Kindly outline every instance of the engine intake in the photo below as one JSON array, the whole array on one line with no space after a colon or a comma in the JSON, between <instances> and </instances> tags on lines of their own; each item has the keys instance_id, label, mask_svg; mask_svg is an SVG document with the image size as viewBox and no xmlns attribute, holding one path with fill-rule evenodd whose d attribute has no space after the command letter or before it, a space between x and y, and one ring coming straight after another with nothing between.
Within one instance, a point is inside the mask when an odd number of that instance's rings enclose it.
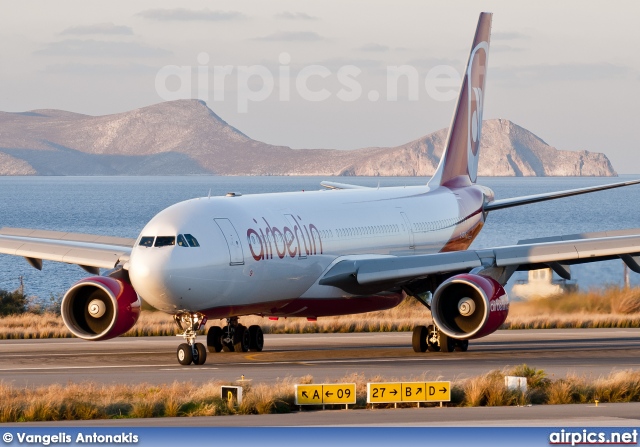
<instances>
[{"instance_id":1,"label":"engine intake","mask_svg":"<svg viewBox=\"0 0 640 447\"><path fill-rule=\"evenodd\" d=\"M491 334L503 324L507 317L509 309L509 299L503 287L494 279L474 274L461 274L448 279L436 289L431 304L431 310L434 321L441 331L451 337L458 339L470 339L479 338Z\"/></svg>"},{"instance_id":2,"label":"engine intake","mask_svg":"<svg viewBox=\"0 0 640 447\"><path fill-rule=\"evenodd\" d=\"M88 340L105 340L121 335L133 327L139 316L141 308L141 302L132 286L125 282L109 277L91 277L82 280L73 285L64 295L61 305L61 315L66 326L75 336Z\"/></svg>"}]
</instances>

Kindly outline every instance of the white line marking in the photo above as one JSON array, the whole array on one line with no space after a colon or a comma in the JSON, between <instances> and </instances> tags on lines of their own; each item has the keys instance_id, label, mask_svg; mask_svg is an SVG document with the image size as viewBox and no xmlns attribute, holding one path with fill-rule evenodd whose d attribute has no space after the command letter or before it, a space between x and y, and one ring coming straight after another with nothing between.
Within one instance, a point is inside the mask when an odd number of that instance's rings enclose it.
<instances>
[{"instance_id":1,"label":"white line marking","mask_svg":"<svg viewBox=\"0 0 640 447\"><path fill-rule=\"evenodd\" d=\"M38 367L16 368L4 368L0 369L0 371L40 371L55 370L90 369L117 368L151 368L168 367L174 365L99 365L97 366L72 366L50 367Z\"/></svg>"},{"instance_id":2,"label":"white line marking","mask_svg":"<svg viewBox=\"0 0 640 447\"><path fill-rule=\"evenodd\" d=\"M299 360L285 361L263 362L241 362L225 364L224 366L253 365L274 365L272 366L287 364L325 364L358 363L378 363L401 362L426 361L432 362L437 361L442 361L459 360L464 359L461 357L455 357L451 358L406 358L384 359L355 359L351 360L347 359L343 360Z\"/></svg>"},{"instance_id":3,"label":"white line marking","mask_svg":"<svg viewBox=\"0 0 640 447\"><path fill-rule=\"evenodd\" d=\"M7 358L28 357L44 357L65 356L69 356L74 357L92 355L116 355L121 356L124 354L121 352L81 352L79 353L53 353L31 354L9 354L3 355L3 358ZM125 353L128 355L149 354L158 354L158 351L152 351L130 352Z\"/></svg>"}]
</instances>

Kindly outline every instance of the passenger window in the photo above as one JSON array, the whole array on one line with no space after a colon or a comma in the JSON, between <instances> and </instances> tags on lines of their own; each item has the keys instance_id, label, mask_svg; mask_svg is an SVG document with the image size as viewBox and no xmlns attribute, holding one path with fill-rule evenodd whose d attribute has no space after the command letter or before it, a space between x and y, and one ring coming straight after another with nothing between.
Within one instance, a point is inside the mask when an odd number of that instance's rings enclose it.
<instances>
[{"instance_id":1,"label":"passenger window","mask_svg":"<svg viewBox=\"0 0 640 447\"><path fill-rule=\"evenodd\" d=\"M200 245L195 237L190 234L185 234L184 237L191 248L192 247L199 247Z\"/></svg>"},{"instance_id":2,"label":"passenger window","mask_svg":"<svg viewBox=\"0 0 640 447\"><path fill-rule=\"evenodd\" d=\"M188 247L188 245L183 235L181 234L179 234L177 238L177 245L180 246L184 247Z\"/></svg>"},{"instance_id":3,"label":"passenger window","mask_svg":"<svg viewBox=\"0 0 640 447\"><path fill-rule=\"evenodd\" d=\"M152 247L155 238L153 237L142 237L140 240L139 245L141 246L148 247Z\"/></svg>"}]
</instances>

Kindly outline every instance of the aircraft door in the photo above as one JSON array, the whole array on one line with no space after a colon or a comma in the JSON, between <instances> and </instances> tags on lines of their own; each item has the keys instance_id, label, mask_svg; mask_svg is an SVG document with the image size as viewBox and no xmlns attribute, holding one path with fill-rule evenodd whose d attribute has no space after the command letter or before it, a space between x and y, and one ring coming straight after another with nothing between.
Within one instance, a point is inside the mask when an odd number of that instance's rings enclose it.
<instances>
[{"instance_id":1,"label":"aircraft door","mask_svg":"<svg viewBox=\"0 0 640 447\"><path fill-rule=\"evenodd\" d=\"M411 249L415 249L414 234L412 225L407 215L403 212L399 213L402 215L404 221L406 226L407 226L407 232L409 236L409 248Z\"/></svg>"},{"instance_id":2,"label":"aircraft door","mask_svg":"<svg viewBox=\"0 0 640 447\"><path fill-rule=\"evenodd\" d=\"M216 218L214 220L222 232L226 240L230 258L230 265L244 265L244 257L241 243L236 230L228 218Z\"/></svg>"}]
</instances>

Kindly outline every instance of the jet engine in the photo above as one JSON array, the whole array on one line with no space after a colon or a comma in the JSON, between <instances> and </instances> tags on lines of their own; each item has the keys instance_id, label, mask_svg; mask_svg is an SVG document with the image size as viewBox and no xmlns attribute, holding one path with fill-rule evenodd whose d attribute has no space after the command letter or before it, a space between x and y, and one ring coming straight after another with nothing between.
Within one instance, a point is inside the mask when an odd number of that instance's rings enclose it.
<instances>
[{"instance_id":1,"label":"jet engine","mask_svg":"<svg viewBox=\"0 0 640 447\"><path fill-rule=\"evenodd\" d=\"M83 279L72 286L64 295L61 305L61 315L66 326L77 337L88 340L104 340L116 337L124 333L133 327L139 316L141 308L141 302L136 292L130 284L110 277L103 277L99 276Z\"/></svg>"},{"instance_id":2,"label":"jet engine","mask_svg":"<svg viewBox=\"0 0 640 447\"><path fill-rule=\"evenodd\" d=\"M435 291L431 304L432 315L435 323L443 333L453 338L465 340L483 337L494 332L503 324L507 317L509 308L509 299L503 287L494 279L474 274L461 274L450 278L441 284Z\"/></svg>"}]
</instances>

